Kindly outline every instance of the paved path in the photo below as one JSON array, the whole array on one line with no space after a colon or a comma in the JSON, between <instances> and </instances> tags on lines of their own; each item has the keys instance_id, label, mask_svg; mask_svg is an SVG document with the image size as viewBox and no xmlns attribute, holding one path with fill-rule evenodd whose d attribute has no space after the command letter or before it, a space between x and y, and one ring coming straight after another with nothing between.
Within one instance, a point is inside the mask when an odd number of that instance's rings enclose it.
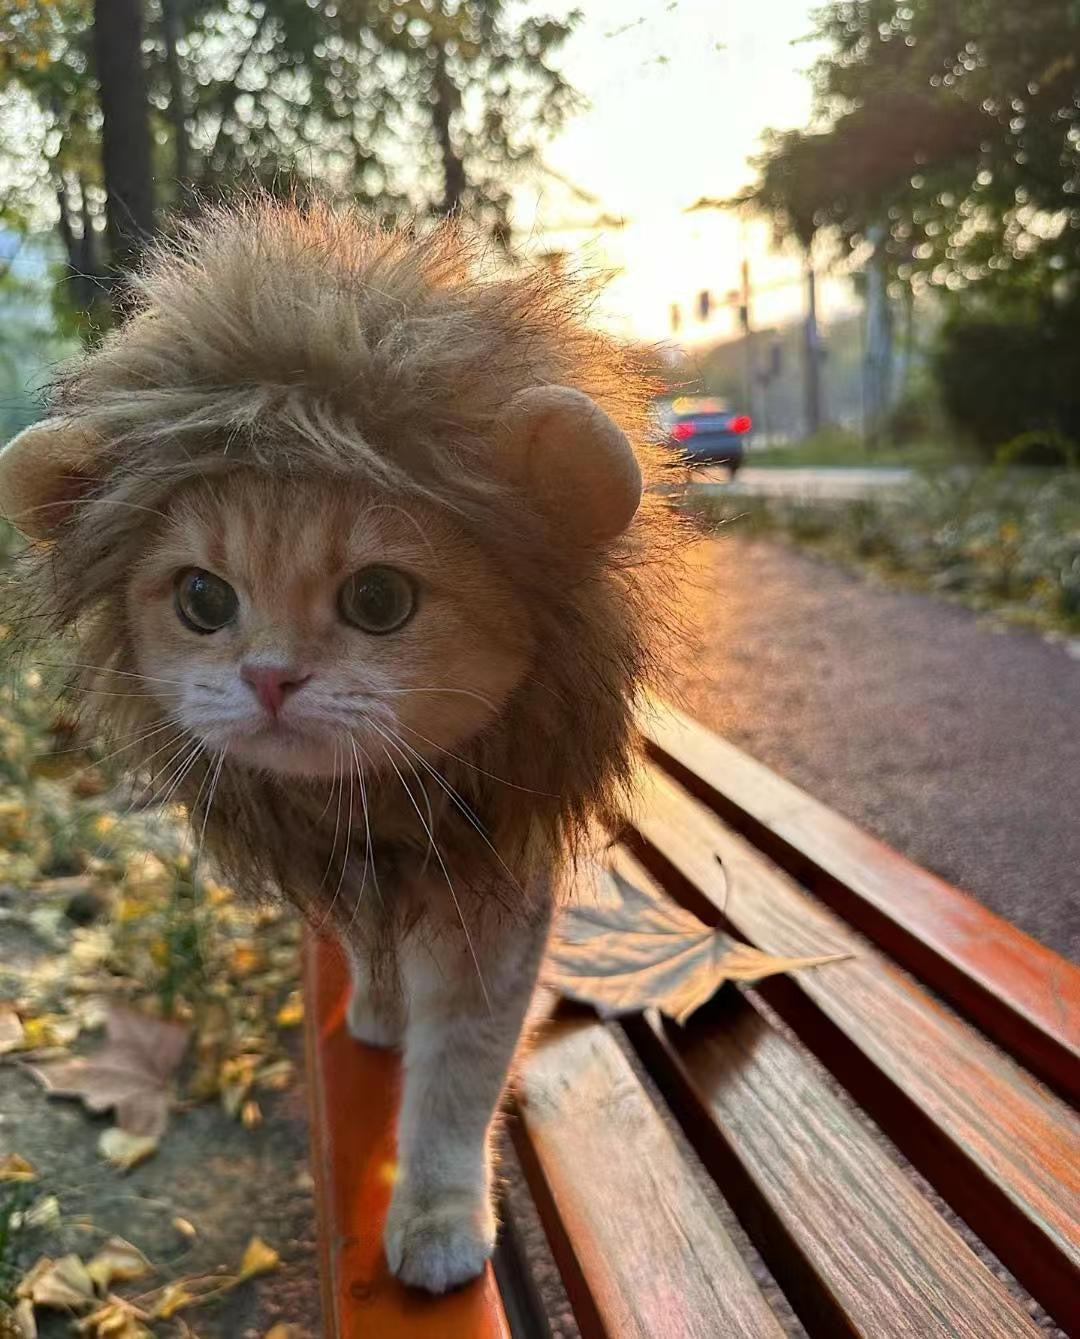
<instances>
[{"instance_id":1,"label":"paved path","mask_svg":"<svg viewBox=\"0 0 1080 1339\"><path fill-rule=\"evenodd\" d=\"M737 495L773 496L812 499L851 500L877 496L906 487L913 477L911 470L904 468L817 467L811 468L754 466L749 464L741 469L734 483L727 481L724 470L702 470L695 473L695 486L698 491L731 493Z\"/></svg>"},{"instance_id":2,"label":"paved path","mask_svg":"<svg viewBox=\"0 0 1080 1339\"><path fill-rule=\"evenodd\" d=\"M738 745L913 858L968 890L1031 933L1061 951L1080 953L1080 663L1059 646L1022 631L997 632L970 612L928 596L896 591L776 543L745 539L734 533L699 545L690 595L703 631L701 645L688 652L683 686L690 711Z\"/></svg>"}]
</instances>

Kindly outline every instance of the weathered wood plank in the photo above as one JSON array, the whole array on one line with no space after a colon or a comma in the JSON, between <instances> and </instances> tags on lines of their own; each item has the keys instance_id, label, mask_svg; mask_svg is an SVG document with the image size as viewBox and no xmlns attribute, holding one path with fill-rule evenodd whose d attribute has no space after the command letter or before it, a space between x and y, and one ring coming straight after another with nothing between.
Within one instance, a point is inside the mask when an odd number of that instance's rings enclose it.
<instances>
[{"instance_id":1,"label":"weathered wood plank","mask_svg":"<svg viewBox=\"0 0 1080 1339\"><path fill-rule=\"evenodd\" d=\"M782 1037L734 990L705 1008L684 1030L640 1018L627 1024L627 1032L811 1335L826 1339L1020 1339L1040 1333L1008 1293L828 1089L803 1055Z\"/></svg>"},{"instance_id":2,"label":"weathered wood plank","mask_svg":"<svg viewBox=\"0 0 1080 1339\"><path fill-rule=\"evenodd\" d=\"M590 1016L554 1020L525 1060L519 1080L514 1139L583 1334L594 1339L780 1339L782 1331L610 1030Z\"/></svg>"},{"instance_id":3,"label":"weathered wood plank","mask_svg":"<svg viewBox=\"0 0 1080 1339\"><path fill-rule=\"evenodd\" d=\"M676 898L685 894L698 910L702 892L713 900L718 918L741 937L768 951L789 955L851 952L851 960L766 981L758 989L1022 1282L1064 1324L1067 1316L1080 1325L1080 1124L1069 1107L947 1009L932 999L909 977L666 776L650 768L642 774L636 825L641 856Z\"/></svg>"},{"instance_id":4,"label":"weathered wood plank","mask_svg":"<svg viewBox=\"0 0 1080 1339\"><path fill-rule=\"evenodd\" d=\"M396 1110L399 1066L395 1055L360 1045L350 1038L344 1025L346 982L344 965L335 946L309 936L304 948L304 978L313 1165L319 1218L324 1339L511 1339L491 1266L479 1281L437 1300L406 1288L388 1273L382 1249L381 1233L395 1173L393 1122Z\"/></svg>"},{"instance_id":5,"label":"weathered wood plank","mask_svg":"<svg viewBox=\"0 0 1080 1339\"><path fill-rule=\"evenodd\" d=\"M895 852L806 793L679 712L658 704L640 718L645 738L660 762L697 796L900 962L978 1023L981 1028L1072 1101L1080 1100L1080 970L949 884Z\"/></svg>"}]
</instances>

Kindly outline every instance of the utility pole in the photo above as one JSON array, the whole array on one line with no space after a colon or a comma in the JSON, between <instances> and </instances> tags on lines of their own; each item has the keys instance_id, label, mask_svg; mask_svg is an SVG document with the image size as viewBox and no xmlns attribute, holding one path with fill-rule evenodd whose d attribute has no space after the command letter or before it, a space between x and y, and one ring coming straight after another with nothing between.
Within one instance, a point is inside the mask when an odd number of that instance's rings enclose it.
<instances>
[{"instance_id":1,"label":"utility pole","mask_svg":"<svg viewBox=\"0 0 1080 1339\"><path fill-rule=\"evenodd\" d=\"M816 305L816 280L811 249L807 248L805 255L805 276L807 308L804 324L804 381L805 429L807 437L819 431L823 420L823 399L821 385L821 354Z\"/></svg>"}]
</instances>

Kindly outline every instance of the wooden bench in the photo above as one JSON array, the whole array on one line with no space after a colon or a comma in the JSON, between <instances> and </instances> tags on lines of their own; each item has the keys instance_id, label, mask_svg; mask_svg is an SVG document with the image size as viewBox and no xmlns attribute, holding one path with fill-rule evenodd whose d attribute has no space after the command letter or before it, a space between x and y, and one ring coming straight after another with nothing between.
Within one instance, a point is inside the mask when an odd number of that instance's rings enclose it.
<instances>
[{"instance_id":1,"label":"wooden bench","mask_svg":"<svg viewBox=\"0 0 1080 1339\"><path fill-rule=\"evenodd\" d=\"M750 1242L809 1335L901 1339L1018 1339L1043 1332L966 1236L973 1234L1067 1333L1080 1333L1080 1127L1073 1108L1080 1090L1080 971L688 719L659 710L642 721L648 753L636 818L611 857L632 880L652 880L699 917L778 954L852 953L847 961L765 981L750 992L726 988L682 1030L646 1015L611 1025L580 1009L557 1012L523 1062L509 1121L512 1141L581 1332L588 1339L770 1339L785 1332L747 1260ZM379 1238L393 1174L394 1057L356 1046L343 1031L345 975L333 947L313 941L305 949L313 1142L321 1232L325 1339L529 1339L549 1333L513 1219L506 1222L493 1268L480 1281L442 1300L412 1294L387 1275ZM716 1188L742 1226L732 1230L717 1209Z\"/></svg>"}]
</instances>

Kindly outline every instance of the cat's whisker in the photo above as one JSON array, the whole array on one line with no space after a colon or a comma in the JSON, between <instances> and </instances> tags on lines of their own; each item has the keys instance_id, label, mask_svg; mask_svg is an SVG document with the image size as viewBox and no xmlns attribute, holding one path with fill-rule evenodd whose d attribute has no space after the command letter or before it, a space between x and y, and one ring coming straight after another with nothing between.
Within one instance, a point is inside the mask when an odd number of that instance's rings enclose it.
<instances>
[{"instance_id":1,"label":"cat's whisker","mask_svg":"<svg viewBox=\"0 0 1080 1339\"><path fill-rule=\"evenodd\" d=\"M512 871L490 839L479 818L456 789L416 750L400 737L395 735L396 746L407 750L427 771L474 828L510 879L515 889L524 896L524 891Z\"/></svg>"},{"instance_id":2,"label":"cat's whisker","mask_svg":"<svg viewBox=\"0 0 1080 1339\"><path fill-rule=\"evenodd\" d=\"M442 754L451 758L481 775L521 792L551 799L559 799L553 793L539 791L508 780L478 766L462 756L438 744L411 726L399 720L397 724Z\"/></svg>"},{"instance_id":3,"label":"cat's whisker","mask_svg":"<svg viewBox=\"0 0 1080 1339\"><path fill-rule=\"evenodd\" d=\"M451 878L444 860L435 840L433 831L427 827L423 814L413 797L389 751L384 744L383 751L389 763L397 775L421 822L426 828L436 857L448 886L476 973L489 1015L493 1015L491 1000L480 967L478 958Z\"/></svg>"},{"instance_id":4,"label":"cat's whisker","mask_svg":"<svg viewBox=\"0 0 1080 1339\"><path fill-rule=\"evenodd\" d=\"M193 879L197 872L201 859L209 817L224 765L227 747L223 747L218 753L216 764L214 768L200 830L197 848L192 868ZM191 813L194 815L198 802L198 797ZM200 786L200 797L203 790Z\"/></svg>"},{"instance_id":5,"label":"cat's whisker","mask_svg":"<svg viewBox=\"0 0 1080 1339\"><path fill-rule=\"evenodd\" d=\"M349 796L344 853L341 868L335 891L326 913L326 919L332 914L344 883L348 867L353 819L354 794L353 775L351 768L349 774Z\"/></svg>"},{"instance_id":6,"label":"cat's whisker","mask_svg":"<svg viewBox=\"0 0 1080 1339\"><path fill-rule=\"evenodd\" d=\"M381 905L383 901L378 881L374 846L372 840L370 819L365 780L362 766L357 757L357 773L365 819L367 856L370 860L370 864L374 889ZM351 740L355 756L358 751L367 761L369 765L373 766L370 756L356 740Z\"/></svg>"},{"instance_id":7,"label":"cat's whisker","mask_svg":"<svg viewBox=\"0 0 1080 1339\"><path fill-rule=\"evenodd\" d=\"M140 672L121 670L107 666L76 662L52 662L40 660L35 660L35 666L40 666L45 668L63 670L76 670L110 674L122 677L138 679L147 682L161 683L173 686L181 687L185 686L182 681L144 674Z\"/></svg>"},{"instance_id":8,"label":"cat's whisker","mask_svg":"<svg viewBox=\"0 0 1080 1339\"><path fill-rule=\"evenodd\" d=\"M496 705L490 698L474 690L450 687L424 686L404 689L380 689L381 695L388 696L400 696L421 693L440 693L461 695L470 697L479 701L495 714L499 711Z\"/></svg>"},{"instance_id":9,"label":"cat's whisker","mask_svg":"<svg viewBox=\"0 0 1080 1339\"><path fill-rule=\"evenodd\" d=\"M334 790L334 782L336 778L338 763L338 740L336 736L333 741L334 747L334 752L333 773L328 793L326 804L316 819L316 823L320 823L327 813L333 800Z\"/></svg>"},{"instance_id":10,"label":"cat's whisker","mask_svg":"<svg viewBox=\"0 0 1080 1339\"><path fill-rule=\"evenodd\" d=\"M401 755L416 781L419 791L423 798L427 812L429 833L434 832L434 818L430 798L422 780L406 754L399 749ZM384 741L393 742L392 733L384 730L373 721L368 721L369 726L376 731ZM429 844L429 848L421 873L426 872L433 846L433 839Z\"/></svg>"},{"instance_id":11,"label":"cat's whisker","mask_svg":"<svg viewBox=\"0 0 1080 1339\"><path fill-rule=\"evenodd\" d=\"M371 839L370 822L365 783L355 741L349 739L358 782L365 829L365 857L361 880L347 928L350 932L355 921L366 885L369 869L372 863L373 855Z\"/></svg>"},{"instance_id":12,"label":"cat's whisker","mask_svg":"<svg viewBox=\"0 0 1080 1339\"><path fill-rule=\"evenodd\" d=\"M337 751L335 751L334 763L335 771L334 781L338 784L338 797L334 836L327 864L319 884L319 890L323 887L330 873L336 852L340 827L344 782L343 765L339 768ZM324 925L329 914L328 909L315 929L321 929ZM333 782L330 793L333 793Z\"/></svg>"}]
</instances>

